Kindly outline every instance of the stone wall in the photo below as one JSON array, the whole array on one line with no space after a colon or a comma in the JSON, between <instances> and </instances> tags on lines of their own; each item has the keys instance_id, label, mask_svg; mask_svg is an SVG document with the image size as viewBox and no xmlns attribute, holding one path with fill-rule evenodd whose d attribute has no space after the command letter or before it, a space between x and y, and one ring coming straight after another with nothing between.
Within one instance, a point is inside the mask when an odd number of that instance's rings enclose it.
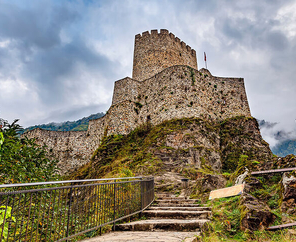
<instances>
[{"instance_id":1,"label":"stone wall","mask_svg":"<svg viewBox=\"0 0 296 242\"><path fill-rule=\"evenodd\" d=\"M164 70L152 77L142 82L129 78L125 78L116 82L114 92L113 103L104 117L90 121L87 131L72 131L65 132L36 129L28 132L24 135L37 138L37 142L41 144L45 143L50 151L61 161L62 173L72 171L89 160L91 156L100 143L104 135L119 134L127 134L140 125L149 122L154 125L173 118L196 117L208 120L222 120L236 116L244 116L251 117L243 80L242 78L229 78L212 76L210 72L206 69L196 70L188 66L173 66Z\"/></svg>"},{"instance_id":2,"label":"stone wall","mask_svg":"<svg viewBox=\"0 0 296 242\"><path fill-rule=\"evenodd\" d=\"M197 69L196 51L192 49L177 37L175 35L164 29L161 29L159 34L157 30L152 30L151 34L147 31L142 33L142 35L139 34L135 36L134 56L133 63L133 72L132 77L136 80L142 81L153 76L168 67L176 65L187 65Z\"/></svg>"},{"instance_id":3,"label":"stone wall","mask_svg":"<svg viewBox=\"0 0 296 242\"><path fill-rule=\"evenodd\" d=\"M198 117L210 120L221 120L236 116L244 116L251 117L250 111L245 90L243 78L229 78L212 76L208 70L204 69L199 71L187 66L174 66L166 69L151 78L139 83L138 81L128 78L129 85L139 89L134 91L128 97L121 93L121 99L118 95L115 102L111 107L106 116L108 117L108 135L116 133L127 134L136 127L148 121L155 125L167 120L174 118L193 117ZM121 85L117 85L120 90L124 90ZM131 84L133 81L136 85ZM119 92L115 90L114 93Z\"/></svg>"},{"instance_id":4,"label":"stone wall","mask_svg":"<svg viewBox=\"0 0 296 242\"><path fill-rule=\"evenodd\" d=\"M113 96L112 101L112 105L113 105L120 102L128 100L132 100L133 98L138 96L138 91L140 87L140 84L141 82L135 80L128 77L124 78L115 82Z\"/></svg>"},{"instance_id":5,"label":"stone wall","mask_svg":"<svg viewBox=\"0 0 296 242\"><path fill-rule=\"evenodd\" d=\"M74 170L84 164L88 162L93 152L94 148L89 145L90 137L88 136L86 131L53 131L45 130L38 128L27 132L23 134L29 138L36 138L36 143L41 145L46 144L48 152L60 161L58 165L61 170L61 174L65 174Z\"/></svg>"}]
</instances>

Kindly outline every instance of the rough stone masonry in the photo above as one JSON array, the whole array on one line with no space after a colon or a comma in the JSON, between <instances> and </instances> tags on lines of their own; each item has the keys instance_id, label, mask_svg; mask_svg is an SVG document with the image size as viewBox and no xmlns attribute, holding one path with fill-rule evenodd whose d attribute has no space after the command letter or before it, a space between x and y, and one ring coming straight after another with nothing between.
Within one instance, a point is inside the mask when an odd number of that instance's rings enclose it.
<instances>
[{"instance_id":1,"label":"rough stone masonry","mask_svg":"<svg viewBox=\"0 0 296 242\"><path fill-rule=\"evenodd\" d=\"M250 111L244 85L244 78L229 78L212 76L210 72L206 69L197 70L196 52L173 34L162 29L159 34L157 30L148 31L135 36L134 58L133 65L133 78L126 77L115 82L112 104L104 117L90 121L87 131L46 131L38 128L27 132L24 135L30 138L36 138L37 143L47 145L49 151L60 161L59 166L63 174L70 172L87 163L95 150L99 145L104 135L119 134L127 134L141 124L149 122L153 125L175 118L196 117L208 120L221 120L232 117L239 116L251 117Z\"/></svg>"}]
</instances>

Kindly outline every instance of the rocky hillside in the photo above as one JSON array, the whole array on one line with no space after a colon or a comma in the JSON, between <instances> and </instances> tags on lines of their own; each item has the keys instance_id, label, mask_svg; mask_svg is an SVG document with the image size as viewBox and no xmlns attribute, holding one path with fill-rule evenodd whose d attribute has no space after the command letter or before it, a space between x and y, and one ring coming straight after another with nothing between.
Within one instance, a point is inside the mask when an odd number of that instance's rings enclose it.
<instances>
[{"instance_id":1,"label":"rocky hillside","mask_svg":"<svg viewBox=\"0 0 296 242\"><path fill-rule=\"evenodd\" d=\"M282 158L273 155L268 145L261 137L256 118L236 117L220 122L211 122L195 118L176 119L164 122L156 126L147 125L139 127L127 135L113 135L104 138L102 143L92 156L91 161L70 175L69 179L77 179L141 175L154 175L156 185L156 192L165 192L177 196L194 198L201 204L205 204L212 209L213 214L210 223L205 226L199 241L294 241L295 230L275 231L266 231L267 227L296 221L295 209L296 203L296 172L282 174L278 173L258 176L251 175L252 171L292 167L296 167L296 157L292 155ZM210 191L234 185L240 182L246 182L245 190L242 196L208 200ZM185 190L181 178L189 178L189 186Z\"/></svg>"},{"instance_id":2,"label":"rocky hillside","mask_svg":"<svg viewBox=\"0 0 296 242\"><path fill-rule=\"evenodd\" d=\"M256 119L243 117L236 117L219 122L211 122L200 119L193 118L179 119L163 122L162 124L155 126L146 125L136 129L128 135L114 135L105 137L102 143L95 152L90 162L79 169L70 176L74 179L97 178L108 176L114 176L124 169L128 169L138 175L143 175L156 174L160 176L169 172L174 172L186 177L197 178L199 172L205 173L218 174L235 171L240 155L247 155L249 159L256 160L258 169L262 169L271 166L273 155L270 150L268 145L261 137Z\"/></svg>"}]
</instances>

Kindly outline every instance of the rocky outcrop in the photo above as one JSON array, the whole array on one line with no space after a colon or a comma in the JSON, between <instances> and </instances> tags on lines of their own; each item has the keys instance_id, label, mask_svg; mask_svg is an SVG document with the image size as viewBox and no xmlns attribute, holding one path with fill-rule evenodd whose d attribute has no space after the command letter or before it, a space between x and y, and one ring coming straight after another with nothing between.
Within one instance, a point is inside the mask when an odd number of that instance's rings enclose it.
<instances>
[{"instance_id":1,"label":"rocky outcrop","mask_svg":"<svg viewBox=\"0 0 296 242\"><path fill-rule=\"evenodd\" d=\"M249 231L262 230L264 229L273 223L276 218L276 216L271 212L269 207L265 204L261 202L256 198L249 194L245 193L240 198L241 221L241 222L240 226L242 231Z\"/></svg>"},{"instance_id":2,"label":"rocky outcrop","mask_svg":"<svg viewBox=\"0 0 296 242\"><path fill-rule=\"evenodd\" d=\"M238 163L238 158L241 155L247 155L249 160L255 160L259 162L258 167L257 165L256 170L266 170L272 168L272 163L273 155L271 151L267 142L262 139L257 121L253 118L241 117L237 117L230 119L228 119L221 123L220 130L220 146L222 161L222 166L224 171L235 171L237 167Z\"/></svg>"},{"instance_id":3,"label":"rocky outcrop","mask_svg":"<svg viewBox=\"0 0 296 242\"><path fill-rule=\"evenodd\" d=\"M226 179L221 175L217 175L207 174L203 177L202 182L201 191L204 192L209 192L216 189L224 188L226 184Z\"/></svg>"},{"instance_id":4,"label":"rocky outcrop","mask_svg":"<svg viewBox=\"0 0 296 242\"><path fill-rule=\"evenodd\" d=\"M283 212L290 214L295 214L296 210L296 178L295 171L294 171L290 173L284 173L282 180L282 201L281 208Z\"/></svg>"}]
</instances>

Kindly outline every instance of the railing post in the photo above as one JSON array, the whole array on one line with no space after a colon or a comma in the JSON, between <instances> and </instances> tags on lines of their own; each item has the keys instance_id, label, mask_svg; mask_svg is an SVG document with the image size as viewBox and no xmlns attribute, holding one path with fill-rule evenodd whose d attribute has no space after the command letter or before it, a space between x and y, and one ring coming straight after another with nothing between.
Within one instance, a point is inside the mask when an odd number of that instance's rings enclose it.
<instances>
[{"instance_id":1,"label":"railing post","mask_svg":"<svg viewBox=\"0 0 296 242\"><path fill-rule=\"evenodd\" d=\"M70 236L69 235L69 227L71 212L72 195L72 191L73 189L71 185L70 192L70 198L68 212L68 217L67 226L66 237ZM66 242L68 241L67 239Z\"/></svg>"},{"instance_id":2,"label":"railing post","mask_svg":"<svg viewBox=\"0 0 296 242\"><path fill-rule=\"evenodd\" d=\"M140 183L140 191L141 207L141 212L139 214L139 218L143 217L142 216L142 212L144 207L144 183L143 178L141 178Z\"/></svg>"},{"instance_id":3,"label":"railing post","mask_svg":"<svg viewBox=\"0 0 296 242\"><path fill-rule=\"evenodd\" d=\"M113 226L112 230L115 231L115 226L116 212L116 181L115 179L114 188L114 204L113 202L114 207L114 211L112 212L114 212L113 217L113 222L114 220L113 225Z\"/></svg>"}]
</instances>

